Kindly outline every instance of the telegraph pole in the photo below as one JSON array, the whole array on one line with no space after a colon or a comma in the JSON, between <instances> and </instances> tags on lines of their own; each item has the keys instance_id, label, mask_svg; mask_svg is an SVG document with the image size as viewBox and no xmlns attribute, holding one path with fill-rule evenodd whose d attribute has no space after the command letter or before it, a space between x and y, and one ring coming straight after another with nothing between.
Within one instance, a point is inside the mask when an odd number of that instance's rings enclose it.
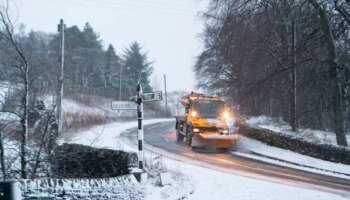
<instances>
[{"instance_id":1,"label":"telegraph pole","mask_svg":"<svg viewBox=\"0 0 350 200\"><path fill-rule=\"evenodd\" d=\"M121 101L121 90L122 76L122 65L120 65L120 75L119 88L119 101Z\"/></svg>"},{"instance_id":2,"label":"telegraph pole","mask_svg":"<svg viewBox=\"0 0 350 200\"><path fill-rule=\"evenodd\" d=\"M296 66L297 62L296 49L296 42L297 44L296 37L296 28L294 19L293 18L292 25L293 44L293 56L292 81L292 121L292 130L295 131L296 131L298 127L297 120L297 83L297 71Z\"/></svg>"},{"instance_id":3,"label":"telegraph pole","mask_svg":"<svg viewBox=\"0 0 350 200\"><path fill-rule=\"evenodd\" d=\"M60 68L59 87L59 93L57 112L58 130L58 135L61 135L62 133L62 120L63 122L62 113L62 108L63 94L63 90L64 72L64 59L65 41L65 25L63 21L61 18L60 23L58 26L58 31L60 34L61 41L60 48L61 52L60 63L61 70Z\"/></svg>"},{"instance_id":4,"label":"telegraph pole","mask_svg":"<svg viewBox=\"0 0 350 200\"><path fill-rule=\"evenodd\" d=\"M167 99L167 91L166 78L166 74L164 74L164 80L165 94L165 101L166 115L168 114L168 110Z\"/></svg>"}]
</instances>

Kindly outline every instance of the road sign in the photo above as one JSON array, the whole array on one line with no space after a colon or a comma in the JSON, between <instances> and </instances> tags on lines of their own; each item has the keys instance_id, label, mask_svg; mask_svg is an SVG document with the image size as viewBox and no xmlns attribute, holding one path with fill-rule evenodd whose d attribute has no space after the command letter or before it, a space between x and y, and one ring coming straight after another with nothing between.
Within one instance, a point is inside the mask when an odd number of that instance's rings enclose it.
<instances>
[{"instance_id":1,"label":"road sign","mask_svg":"<svg viewBox=\"0 0 350 200\"><path fill-rule=\"evenodd\" d=\"M162 91L155 91L157 92L150 93L146 93L142 95L142 101L146 102L153 101L161 101L162 99ZM137 101L137 97L135 96L131 97L130 96L129 100L135 102Z\"/></svg>"},{"instance_id":2,"label":"road sign","mask_svg":"<svg viewBox=\"0 0 350 200\"><path fill-rule=\"evenodd\" d=\"M112 110L135 110L137 109L137 105L133 102L127 101L112 101L112 102L111 106Z\"/></svg>"},{"instance_id":3,"label":"road sign","mask_svg":"<svg viewBox=\"0 0 350 200\"><path fill-rule=\"evenodd\" d=\"M142 98L143 97L142 101L143 100L144 102L151 101L161 101L162 99L162 91L158 91L151 93L147 93L143 94Z\"/></svg>"}]
</instances>

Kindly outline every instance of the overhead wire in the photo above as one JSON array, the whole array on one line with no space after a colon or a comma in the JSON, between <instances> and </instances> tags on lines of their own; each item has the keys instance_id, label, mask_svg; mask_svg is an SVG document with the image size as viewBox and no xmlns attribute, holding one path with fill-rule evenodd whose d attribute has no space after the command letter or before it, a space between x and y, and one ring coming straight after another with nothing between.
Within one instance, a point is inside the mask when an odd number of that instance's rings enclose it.
<instances>
[{"instance_id":1,"label":"overhead wire","mask_svg":"<svg viewBox=\"0 0 350 200\"><path fill-rule=\"evenodd\" d=\"M189 16L193 16L193 12L188 12L184 10L174 9L173 8L165 10L158 10L161 8L151 7L153 6L144 7L140 6L136 7L129 7L131 6L125 4L123 5L119 4L119 6L116 2L112 4L104 2L105 3L97 2L93 2L90 0L85 0L84 2L80 2L80 3L74 1L70 1L54 0L49 1L41 0L39 1L43 1L46 3L65 4L82 7L93 7L104 8L121 10L126 11L145 12L147 13L173 15ZM88 3L85 2L89 1L88 2Z\"/></svg>"},{"instance_id":2,"label":"overhead wire","mask_svg":"<svg viewBox=\"0 0 350 200\"><path fill-rule=\"evenodd\" d=\"M160 1L150 1L146 0L136 1L131 1L119 0L113 1L103 0L99 0L99 2L103 2L104 3L114 5L112 4L127 5L132 5L141 6L139 5L146 6L151 6L155 8L168 8L182 10L187 11L191 11L191 9L188 9L188 4L175 4L167 3ZM90 1L91 2L96 0L84 0L86 1ZM76 1L78 0L74 0L72 1Z\"/></svg>"}]
</instances>

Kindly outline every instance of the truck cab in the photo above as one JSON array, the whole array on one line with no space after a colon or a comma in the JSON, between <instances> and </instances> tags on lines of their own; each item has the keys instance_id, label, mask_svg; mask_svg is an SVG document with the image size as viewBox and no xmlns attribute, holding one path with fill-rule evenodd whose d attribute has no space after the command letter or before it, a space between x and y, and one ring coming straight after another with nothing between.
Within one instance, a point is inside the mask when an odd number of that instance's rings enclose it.
<instances>
[{"instance_id":1,"label":"truck cab","mask_svg":"<svg viewBox=\"0 0 350 200\"><path fill-rule=\"evenodd\" d=\"M235 133L231 133L226 122L227 118L230 117L229 110L225 102L222 98L212 97L196 93L192 93L184 97L179 101L185 106L185 116L176 116L176 129L177 141L180 142L185 139L186 143L192 147L200 147L211 146L219 148L230 148L235 145L236 141L239 140L239 136Z\"/></svg>"}]
</instances>

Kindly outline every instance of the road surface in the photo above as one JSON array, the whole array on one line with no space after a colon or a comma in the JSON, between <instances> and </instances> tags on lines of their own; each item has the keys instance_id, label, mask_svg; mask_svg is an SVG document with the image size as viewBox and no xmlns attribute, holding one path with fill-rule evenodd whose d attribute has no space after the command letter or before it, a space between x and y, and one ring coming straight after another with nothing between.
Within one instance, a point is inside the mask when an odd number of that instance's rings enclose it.
<instances>
[{"instance_id":1,"label":"road surface","mask_svg":"<svg viewBox=\"0 0 350 200\"><path fill-rule=\"evenodd\" d=\"M175 126L175 122L164 122L155 124L144 126L146 149L170 158L189 162L193 161L194 164L200 165L218 170L249 177L290 185L313 189L342 195L350 198L350 180L324 175L287 167L272 164L236 155L234 153L222 151L202 150L192 151L190 147L185 144L185 142L181 143L176 142ZM121 134L121 138L135 146L137 142L135 130L131 129Z\"/></svg>"}]
</instances>

